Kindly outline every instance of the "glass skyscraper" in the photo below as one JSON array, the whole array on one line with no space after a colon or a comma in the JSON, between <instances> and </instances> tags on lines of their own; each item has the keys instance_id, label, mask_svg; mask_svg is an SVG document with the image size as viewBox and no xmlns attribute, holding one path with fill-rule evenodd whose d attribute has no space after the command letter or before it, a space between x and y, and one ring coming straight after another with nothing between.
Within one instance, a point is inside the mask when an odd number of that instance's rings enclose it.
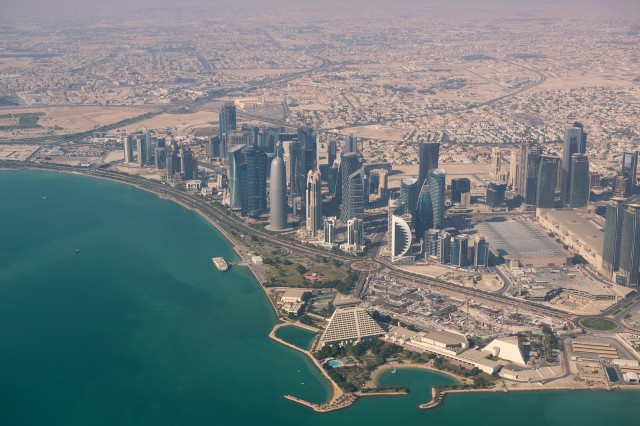
<instances>
[{"instance_id":1,"label":"glass skyscraper","mask_svg":"<svg viewBox=\"0 0 640 426\"><path fill-rule=\"evenodd\" d=\"M587 135L582 124L578 122L576 122L573 127L566 129L565 134L563 158L562 158L561 181L561 201L563 205L569 203L570 185L570 176L571 158L573 154L584 154L586 150Z\"/></svg>"},{"instance_id":2,"label":"glass skyscraper","mask_svg":"<svg viewBox=\"0 0 640 426\"><path fill-rule=\"evenodd\" d=\"M442 228L444 221L445 197L446 174L444 169L435 169L430 171L429 176L429 187L433 209L433 224L434 228Z\"/></svg>"},{"instance_id":3,"label":"glass skyscraper","mask_svg":"<svg viewBox=\"0 0 640 426\"><path fill-rule=\"evenodd\" d=\"M425 234L429 229L433 228L433 206L430 191L428 186L424 185L419 195L414 219L415 227L415 236L417 240L423 239Z\"/></svg>"},{"instance_id":4,"label":"glass skyscraper","mask_svg":"<svg viewBox=\"0 0 640 426\"><path fill-rule=\"evenodd\" d=\"M538 173L536 204L537 208L555 208L555 194L559 162L560 161L559 157L550 155L543 155L541 158Z\"/></svg>"},{"instance_id":5,"label":"glass skyscraper","mask_svg":"<svg viewBox=\"0 0 640 426\"><path fill-rule=\"evenodd\" d=\"M606 210L606 216L605 233L603 247L603 267L607 272L610 278L619 268L623 218L624 216L624 198L614 197L611 201Z\"/></svg>"},{"instance_id":6,"label":"glass skyscraper","mask_svg":"<svg viewBox=\"0 0 640 426\"><path fill-rule=\"evenodd\" d=\"M418 187L418 191L420 191L425 181L427 181L431 170L438 168L440 143L428 143L424 142L419 144L419 166Z\"/></svg>"},{"instance_id":7,"label":"glass skyscraper","mask_svg":"<svg viewBox=\"0 0 640 426\"><path fill-rule=\"evenodd\" d=\"M590 191L589 164L588 157L583 154L573 154L571 158L569 193L569 206L572 208L582 208L586 207L589 200Z\"/></svg>"},{"instance_id":8,"label":"glass skyscraper","mask_svg":"<svg viewBox=\"0 0 640 426\"><path fill-rule=\"evenodd\" d=\"M418 185L418 180L414 178L406 178L401 180L401 199L403 204L404 210L404 214L408 214L414 217L417 204L419 190Z\"/></svg>"},{"instance_id":9,"label":"glass skyscraper","mask_svg":"<svg viewBox=\"0 0 640 426\"><path fill-rule=\"evenodd\" d=\"M638 286L640 283L640 205L636 204L629 204L625 210L623 218L621 242L620 257L620 271L624 276L626 286Z\"/></svg>"}]
</instances>

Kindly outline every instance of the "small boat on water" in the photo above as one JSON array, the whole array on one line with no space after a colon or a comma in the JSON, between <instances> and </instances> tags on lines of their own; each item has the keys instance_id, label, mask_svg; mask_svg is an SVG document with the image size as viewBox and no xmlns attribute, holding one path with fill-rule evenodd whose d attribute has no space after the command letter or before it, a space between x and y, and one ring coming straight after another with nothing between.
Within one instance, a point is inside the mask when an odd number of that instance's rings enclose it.
<instances>
[{"instance_id":1,"label":"small boat on water","mask_svg":"<svg viewBox=\"0 0 640 426\"><path fill-rule=\"evenodd\" d=\"M78 253L80 253L80 249L76 249L75 251L76 255Z\"/></svg>"},{"instance_id":2,"label":"small boat on water","mask_svg":"<svg viewBox=\"0 0 640 426\"><path fill-rule=\"evenodd\" d=\"M223 272L228 270L229 269L229 265L225 260L224 258L220 257L214 257L216 258L212 258L212 261L215 266L218 270Z\"/></svg>"},{"instance_id":3,"label":"small boat on water","mask_svg":"<svg viewBox=\"0 0 640 426\"><path fill-rule=\"evenodd\" d=\"M43 200L47 200L47 197L45 196L42 197Z\"/></svg>"}]
</instances>

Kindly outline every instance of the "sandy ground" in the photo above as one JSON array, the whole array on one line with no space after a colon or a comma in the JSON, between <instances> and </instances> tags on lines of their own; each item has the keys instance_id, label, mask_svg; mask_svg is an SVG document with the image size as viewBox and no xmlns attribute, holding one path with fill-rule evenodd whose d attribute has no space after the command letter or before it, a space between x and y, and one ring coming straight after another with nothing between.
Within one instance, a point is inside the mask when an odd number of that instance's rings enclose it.
<instances>
[{"instance_id":1,"label":"sandy ground","mask_svg":"<svg viewBox=\"0 0 640 426\"><path fill-rule=\"evenodd\" d=\"M5 160L25 161L30 156L39 148L35 145L0 145L0 159Z\"/></svg>"},{"instance_id":2,"label":"sandy ground","mask_svg":"<svg viewBox=\"0 0 640 426\"><path fill-rule=\"evenodd\" d=\"M177 128L177 135L182 135L194 133L199 127L209 127L218 125L218 109L206 109L197 112L186 114L161 114L148 120L136 123L134 125L118 129L121 131L138 131L143 125L151 130L154 129Z\"/></svg>"}]
</instances>

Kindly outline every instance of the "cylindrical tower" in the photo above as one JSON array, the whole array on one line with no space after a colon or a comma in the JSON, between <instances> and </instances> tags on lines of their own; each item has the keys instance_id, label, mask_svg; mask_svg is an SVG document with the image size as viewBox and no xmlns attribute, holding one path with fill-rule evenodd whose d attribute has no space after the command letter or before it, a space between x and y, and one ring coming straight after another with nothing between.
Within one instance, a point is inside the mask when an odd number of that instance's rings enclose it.
<instances>
[{"instance_id":1,"label":"cylindrical tower","mask_svg":"<svg viewBox=\"0 0 640 426\"><path fill-rule=\"evenodd\" d=\"M285 164L282 158L276 157L271 161L270 176L270 222L269 229L272 231L281 231L287 229L287 209L286 186L286 175Z\"/></svg>"}]
</instances>

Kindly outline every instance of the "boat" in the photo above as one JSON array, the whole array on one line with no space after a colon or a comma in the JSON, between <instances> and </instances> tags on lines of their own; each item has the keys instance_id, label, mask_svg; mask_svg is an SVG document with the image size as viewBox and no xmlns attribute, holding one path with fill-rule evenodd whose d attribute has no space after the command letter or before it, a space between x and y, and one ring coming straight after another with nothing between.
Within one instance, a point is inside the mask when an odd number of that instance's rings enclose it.
<instances>
[{"instance_id":1,"label":"boat","mask_svg":"<svg viewBox=\"0 0 640 426\"><path fill-rule=\"evenodd\" d=\"M224 258L220 257L214 257L216 258L212 258L212 261L215 266L218 270L223 272L228 270L229 269L229 265L225 260Z\"/></svg>"},{"instance_id":2,"label":"boat","mask_svg":"<svg viewBox=\"0 0 640 426\"><path fill-rule=\"evenodd\" d=\"M76 249L75 251L76 255L78 253L80 253L80 249Z\"/></svg>"},{"instance_id":3,"label":"boat","mask_svg":"<svg viewBox=\"0 0 640 426\"><path fill-rule=\"evenodd\" d=\"M42 197L43 200L47 200L47 197L45 196Z\"/></svg>"}]
</instances>

